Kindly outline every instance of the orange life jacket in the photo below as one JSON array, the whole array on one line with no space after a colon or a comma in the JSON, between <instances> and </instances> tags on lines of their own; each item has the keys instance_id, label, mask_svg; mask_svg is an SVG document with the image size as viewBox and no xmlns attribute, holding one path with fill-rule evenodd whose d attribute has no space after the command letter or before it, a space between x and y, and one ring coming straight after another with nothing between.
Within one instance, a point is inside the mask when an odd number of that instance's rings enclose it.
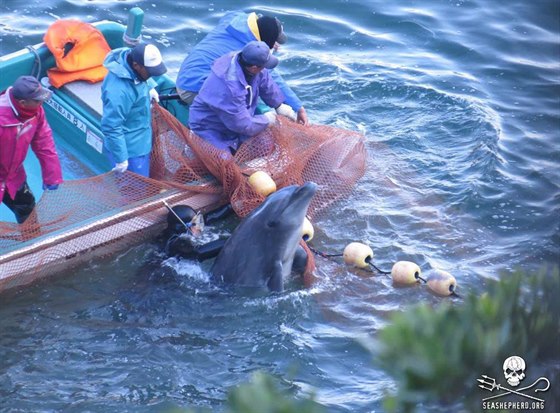
<instances>
[{"instance_id":1,"label":"orange life jacket","mask_svg":"<svg viewBox=\"0 0 560 413\"><path fill-rule=\"evenodd\" d=\"M77 80L83 80L93 83L103 80L108 71L102 65L107 53L111 50L102 33L91 24L73 20L58 20L49 27L45 35L44 40L55 59L57 67L48 70L49 81L54 87L58 88L67 83Z\"/></svg>"}]
</instances>

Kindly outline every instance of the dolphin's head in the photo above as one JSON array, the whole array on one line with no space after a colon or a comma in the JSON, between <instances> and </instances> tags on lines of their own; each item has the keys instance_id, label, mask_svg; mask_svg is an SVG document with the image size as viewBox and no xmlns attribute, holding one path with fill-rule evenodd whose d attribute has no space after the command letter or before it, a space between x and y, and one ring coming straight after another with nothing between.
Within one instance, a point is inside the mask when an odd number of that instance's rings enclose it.
<instances>
[{"instance_id":1,"label":"dolphin's head","mask_svg":"<svg viewBox=\"0 0 560 413\"><path fill-rule=\"evenodd\" d=\"M260 221L261 228L267 231L274 232L278 236L282 234L288 234L296 230L300 236L304 219L309 205L317 189L317 185L312 182L308 182L301 186L294 185L283 188L268 196L264 203L246 218L252 221Z\"/></svg>"},{"instance_id":2,"label":"dolphin's head","mask_svg":"<svg viewBox=\"0 0 560 413\"><path fill-rule=\"evenodd\" d=\"M269 274L263 273L268 287L272 290L281 291L283 287L281 283L291 272L294 258L298 245L302 238L302 230L305 216L311 201L317 189L317 185L311 181L301 186L294 185L286 187L268 196L264 203L247 217L247 223L255 229L259 228L261 232L261 239L263 243L263 248L267 249L267 253L262 256L272 262L281 263L282 277L273 277Z\"/></svg>"},{"instance_id":3,"label":"dolphin's head","mask_svg":"<svg viewBox=\"0 0 560 413\"><path fill-rule=\"evenodd\" d=\"M302 238L302 228L308 207L318 187L315 183L309 182L301 186L293 185L282 189L268 196L264 202L247 216L235 230L216 259L212 268L213 275L226 282L249 287L266 287L270 290L277 291L283 291L283 280L291 273L294 257L299 243Z\"/></svg>"}]
</instances>

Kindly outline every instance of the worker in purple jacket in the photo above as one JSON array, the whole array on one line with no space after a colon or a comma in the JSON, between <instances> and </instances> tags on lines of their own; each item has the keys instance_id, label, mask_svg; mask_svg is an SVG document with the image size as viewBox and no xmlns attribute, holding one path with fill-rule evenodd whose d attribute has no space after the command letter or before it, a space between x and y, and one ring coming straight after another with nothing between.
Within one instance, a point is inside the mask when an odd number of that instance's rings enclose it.
<instances>
[{"instance_id":1,"label":"worker in purple jacket","mask_svg":"<svg viewBox=\"0 0 560 413\"><path fill-rule=\"evenodd\" d=\"M189 128L195 133L218 148L235 153L241 143L264 130L276 122L276 114L286 113L290 108L284 103L285 97L271 76L268 70L277 66L278 60L271 52L270 48L263 41L251 41L239 52L231 52L217 59L214 63L210 74L203 85L190 108ZM277 109L263 114L255 114L259 96L269 107Z\"/></svg>"}]
</instances>

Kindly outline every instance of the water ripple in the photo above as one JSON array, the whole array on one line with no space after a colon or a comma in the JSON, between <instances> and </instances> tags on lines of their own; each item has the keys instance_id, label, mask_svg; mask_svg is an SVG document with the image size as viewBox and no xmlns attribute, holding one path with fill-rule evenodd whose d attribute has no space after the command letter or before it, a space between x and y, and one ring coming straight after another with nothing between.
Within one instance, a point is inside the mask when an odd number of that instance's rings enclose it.
<instances>
[{"instance_id":1,"label":"water ripple","mask_svg":"<svg viewBox=\"0 0 560 413\"><path fill-rule=\"evenodd\" d=\"M14 0L0 6L0 45L3 54L40 42L47 27L58 18L76 17L89 21L104 19L126 22L126 11L137 4L145 10L144 37L160 45L172 77L189 50L212 28L228 9L256 10L279 16L290 39L279 51L281 73L303 101L312 122L359 131L366 136L368 170L351 197L333 206L315 225L314 248L330 253L340 253L350 241L365 242L373 248L375 265L387 271L397 259L416 261L425 273L436 267L452 271L462 291L484 292L487 279L497 278L502 270L538 268L560 257L560 178L558 141L560 128L559 2L429 0L419 4L403 1L286 2L273 5L249 7L242 1L195 2ZM394 389L395 383L375 366L364 346L387 322L389 315L419 301L438 305L443 299L432 295L424 285L396 289L388 277L345 266L341 260L317 258L317 282L308 290L292 279L282 295L242 294L213 284L209 276L209 264L164 257L156 243L128 250L118 256L96 261L2 299L0 310L0 410L154 411L192 405L221 410L229 388L247 380L250 373L262 369L280 378L282 389L301 397L311 392L332 412L367 412L381 410L384 391ZM232 222L214 228L216 235L231 231Z\"/></svg>"}]
</instances>

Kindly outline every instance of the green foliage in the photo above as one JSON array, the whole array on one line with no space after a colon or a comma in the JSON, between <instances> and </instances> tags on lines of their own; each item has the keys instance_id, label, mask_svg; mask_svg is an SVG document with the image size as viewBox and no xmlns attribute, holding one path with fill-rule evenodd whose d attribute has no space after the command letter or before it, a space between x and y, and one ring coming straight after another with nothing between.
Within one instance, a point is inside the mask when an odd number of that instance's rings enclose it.
<instances>
[{"instance_id":1,"label":"green foliage","mask_svg":"<svg viewBox=\"0 0 560 413\"><path fill-rule=\"evenodd\" d=\"M257 372L252 377L251 381L229 390L225 413L325 413L324 408L314 401L312 396L307 396L301 400L297 400L291 395L282 393L274 379L268 374ZM205 413L210 411L206 409L200 409L194 410L191 409L187 410L172 410L167 413L181 412L186 413Z\"/></svg>"},{"instance_id":2,"label":"green foliage","mask_svg":"<svg viewBox=\"0 0 560 413\"><path fill-rule=\"evenodd\" d=\"M385 409L411 411L417 403L426 401L451 402L463 397L473 397L477 377L482 374L502 376L501 363L510 355L521 355L528 364L554 356L558 357L557 338L560 333L560 277L557 267L548 274L544 272L526 277L519 273L503 277L500 281L491 285L488 292L479 297L471 293L460 305L443 304L434 309L424 304L395 315L391 323L380 332L377 352L381 365L397 379L399 389L396 395L386 398Z\"/></svg>"},{"instance_id":3,"label":"green foliage","mask_svg":"<svg viewBox=\"0 0 560 413\"><path fill-rule=\"evenodd\" d=\"M251 382L240 386L230 391L227 403L229 409L225 410L229 413L317 413L325 411L311 399L300 400L296 400L292 397L281 393L271 376L257 372L253 377Z\"/></svg>"}]
</instances>

